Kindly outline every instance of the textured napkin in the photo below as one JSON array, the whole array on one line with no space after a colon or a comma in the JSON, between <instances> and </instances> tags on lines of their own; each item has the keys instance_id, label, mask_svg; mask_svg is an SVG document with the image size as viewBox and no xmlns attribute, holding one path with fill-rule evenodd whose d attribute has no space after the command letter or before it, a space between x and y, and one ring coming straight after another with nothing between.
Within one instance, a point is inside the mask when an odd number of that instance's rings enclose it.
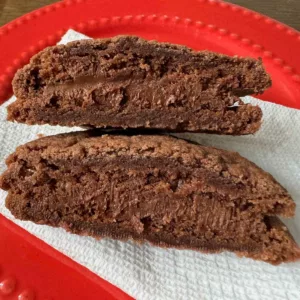
<instances>
[{"instance_id":1,"label":"textured napkin","mask_svg":"<svg viewBox=\"0 0 300 300\"><path fill-rule=\"evenodd\" d=\"M0 195L0 213L62 252L99 275L137 299L195 299L216 300L271 299L278 300L283 299L300 300L300 263L285 264L274 266L244 258L239 258L230 253L226 253L210 255L186 250L162 249L145 244L137 245L131 242L120 242L108 239L98 241L88 237L81 237L66 232L62 229L43 226L16 220L4 206L5 192L1 190ZM201 134L183 134L179 135L196 141L206 145L210 145L236 151L272 174L290 193L297 204L297 216L294 220L285 221L295 238L300 241L300 111L258 100L250 97L245 97L243 101L261 105L264 115L264 122L260 131L253 136L232 137ZM81 129L46 126L28 126L5 121L7 103L0 107L0 172L5 169L4 159L19 145L37 138L38 133L48 135ZM60 43L87 37L73 31L68 31ZM9 102L15 101L12 97Z\"/></svg>"}]
</instances>

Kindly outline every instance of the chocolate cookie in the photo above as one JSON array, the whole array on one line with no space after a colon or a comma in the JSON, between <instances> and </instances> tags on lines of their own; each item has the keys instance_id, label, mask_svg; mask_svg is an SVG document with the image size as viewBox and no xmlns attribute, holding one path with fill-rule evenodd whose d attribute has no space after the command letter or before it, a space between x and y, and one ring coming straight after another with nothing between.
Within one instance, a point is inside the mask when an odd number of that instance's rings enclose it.
<instances>
[{"instance_id":1,"label":"chocolate cookie","mask_svg":"<svg viewBox=\"0 0 300 300\"><path fill-rule=\"evenodd\" d=\"M240 135L254 133L260 128L262 113L259 107L243 103L238 96L261 93L272 84L260 60L248 58L231 57L207 51L196 52L183 46L147 41L133 36L121 36L109 39L83 40L47 48L32 58L30 64L18 71L13 82L13 88L18 100L8 107L8 120L31 124L45 124L69 126L81 126L86 125L101 128L148 128L179 132L185 131Z\"/></svg>"},{"instance_id":2,"label":"chocolate cookie","mask_svg":"<svg viewBox=\"0 0 300 300\"><path fill-rule=\"evenodd\" d=\"M288 217L294 216L295 204L285 189L269 174L236 153L198 145L164 135L102 135L92 131L72 133L42 138L19 147L7 160L8 168L0 179L1 188L8 191L6 206L16 218L63 228L73 233L98 237L107 237L124 240L148 241L158 246L197 250L205 252L218 252L226 250L245 256L275 264L300 259L300 251L287 229L278 219L277 215Z\"/></svg>"}]
</instances>

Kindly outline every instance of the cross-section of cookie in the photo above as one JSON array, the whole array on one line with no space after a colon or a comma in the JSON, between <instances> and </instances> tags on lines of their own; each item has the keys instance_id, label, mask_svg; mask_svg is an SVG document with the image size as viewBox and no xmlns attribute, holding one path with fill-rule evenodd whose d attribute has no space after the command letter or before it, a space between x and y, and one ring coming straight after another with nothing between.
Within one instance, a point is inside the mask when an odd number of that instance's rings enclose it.
<instances>
[{"instance_id":1,"label":"cross-section of cookie","mask_svg":"<svg viewBox=\"0 0 300 300\"><path fill-rule=\"evenodd\" d=\"M16 218L57 227L62 227L75 234L92 236L98 238L104 237L125 240L147 241L157 246L199 250L205 252L233 251L239 254L275 264L300 259L300 251L287 229L276 216L292 217L295 210L295 204L286 190L269 174L236 153L198 145L174 138L160 135L100 135L94 132L79 132L41 138L19 147L7 160L8 168L1 177L0 187L8 192L6 206Z\"/></svg>"},{"instance_id":2,"label":"cross-section of cookie","mask_svg":"<svg viewBox=\"0 0 300 300\"><path fill-rule=\"evenodd\" d=\"M30 64L18 71L13 81L13 88L18 100L8 107L8 120L31 124L45 124L69 126L80 126L87 125L100 128L148 128L166 130L176 132L204 132L239 135L255 133L261 126L262 113L260 107L243 103L239 96L261 93L271 85L271 81L260 60L249 58L232 57L207 51L194 51L183 46L144 40L137 37L121 36L109 39L84 40L47 48L32 58Z\"/></svg>"}]
</instances>

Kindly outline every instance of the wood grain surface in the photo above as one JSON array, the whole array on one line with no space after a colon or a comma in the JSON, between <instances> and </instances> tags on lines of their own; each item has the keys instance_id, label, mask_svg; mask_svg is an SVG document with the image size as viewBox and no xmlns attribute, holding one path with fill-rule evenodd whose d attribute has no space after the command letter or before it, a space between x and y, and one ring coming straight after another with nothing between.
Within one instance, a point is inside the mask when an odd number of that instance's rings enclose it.
<instances>
[{"instance_id":1,"label":"wood grain surface","mask_svg":"<svg viewBox=\"0 0 300 300\"><path fill-rule=\"evenodd\" d=\"M300 31L300 0L230 0L226 1L243 6L261 13L267 15L292 27ZM33 10L58 1L48 0L0 0L0 26L1 26L18 17L24 14Z\"/></svg>"}]
</instances>

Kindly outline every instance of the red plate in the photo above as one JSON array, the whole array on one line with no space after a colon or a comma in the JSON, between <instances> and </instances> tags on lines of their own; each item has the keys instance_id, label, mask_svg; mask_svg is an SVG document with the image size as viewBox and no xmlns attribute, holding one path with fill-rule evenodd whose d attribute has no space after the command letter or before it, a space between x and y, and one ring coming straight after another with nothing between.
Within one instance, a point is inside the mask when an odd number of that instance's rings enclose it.
<instances>
[{"instance_id":1,"label":"red plate","mask_svg":"<svg viewBox=\"0 0 300 300\"><path fill-rule=\"evenodd\" d=\"M125 0L67 0L43 8L26 15L0 28L0 103L6 100L11 94L11 80L16 70L28 62L31 56L47 46L56 44L67 29L71 28L93 37L105 37L121 34L134 34L149 39L153 39L187 45L197 50L207 49L231 55L262 57L267 70L272 75L273 85L261 98L295 108L300 108L300 60L299 55L300 33L271 19L249 10L217 0L155 0L149 1ZM121 291L63 255L0 215L0 299L6 293L5 299L17 299L18 294L20 300L41 299L132 299Z\"/></svg>"}]
</instances>

